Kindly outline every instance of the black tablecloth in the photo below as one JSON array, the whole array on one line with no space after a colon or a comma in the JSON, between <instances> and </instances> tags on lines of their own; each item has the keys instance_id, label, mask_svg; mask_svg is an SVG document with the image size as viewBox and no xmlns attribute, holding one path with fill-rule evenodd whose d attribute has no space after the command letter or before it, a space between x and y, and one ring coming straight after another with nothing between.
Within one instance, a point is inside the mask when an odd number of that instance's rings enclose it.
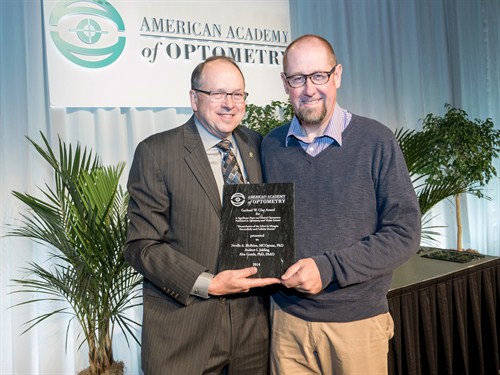
<instances>
[{"instance_id":1,"label":"black tablecloth","mask_svg":"<svg viewBox=\"0 0 500 375\"><path fill-rule=\"evenodd\" d=\"M393 286L388 295L389 307L395 323L395 337L390 341L389 358L389 375L412 375L416 374L429 375L437 374L442 375L479 374L498 375L500 367L499 354L500 325L497 323L500 312L500 259L495 257L487 257L464 264L424 258L417 255L413 259L396 271Z\"/></svg>"}]
</instances>

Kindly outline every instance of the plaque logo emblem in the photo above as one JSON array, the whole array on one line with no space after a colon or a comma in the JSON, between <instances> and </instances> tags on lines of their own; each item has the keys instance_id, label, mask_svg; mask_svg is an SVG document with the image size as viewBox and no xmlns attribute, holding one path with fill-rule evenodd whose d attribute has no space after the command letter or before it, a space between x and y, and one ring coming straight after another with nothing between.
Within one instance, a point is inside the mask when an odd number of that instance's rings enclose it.
<instances>
[{"instance_id":1,"label":"plaque logo emblem","mask_svg":"<svg viewBox=\"0 0 500 375\"><path fill-rule=\"evenodd\" d=\"M124 50L126 38L120 35L125 29L123 19L115 8L108 2L104 0L61 0L52 11L49 22L51 28L50 35L59 52L68 60L82 67L95 69L105 67L115 62Z\"/></svg>"},{"instance_id":2,"label":"plaque logo emblem","mask_svg":"<svg viewBox=\"0 0 500 375\"><path fill-rule=\"evenodd\" d=\"M233 194L230 199L233 206L238 207L244 204L245 202L245 197L242 193L238 193Z\"/></svg>"}]
</instances>

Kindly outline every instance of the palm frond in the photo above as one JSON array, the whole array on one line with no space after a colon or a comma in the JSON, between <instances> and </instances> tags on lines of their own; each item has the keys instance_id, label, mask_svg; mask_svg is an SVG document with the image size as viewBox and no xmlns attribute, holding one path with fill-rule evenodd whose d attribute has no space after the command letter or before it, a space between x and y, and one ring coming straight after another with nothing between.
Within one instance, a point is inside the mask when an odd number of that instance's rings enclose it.
<instances>
[{"instance_id":1,"label":"palm frond","mask_svg":"<svg viewBox=\"0 0 500 375\"><path fill-rule=\"evenodd\" d=\"M22 214L22 225L11 230L8 235L28 238L44 245L40 247L49 260L47 266L32 262L25 268L30 277L12 280L22 288L15 292L36 293L42 297L24 301L16 306L32 303L66 301L70 307L56 308L50 312L42 314L29 321L27 330L56 314L71 314L81 326L84 340L89 346L89 358L98 362L94 368L99 368L112 357L112 341L114 324L118 325L126 335L131 333L134 340L139 341L130 326L139 324L128 319L125 314L127 310L139 304L133 302L141 296L138 287L143 279L125 261L122 249L128 224L126 213L128 196L118 183L125 166L123 162L113 166L103 166L98 157L88 150L66 144L59 139L57 157L43 133L43 144L39 144L28 138L42 158L46 160L53 170L53 187L48 184L41 188L42 198L14 191L13 195L28 207L28 213Z\"/></svg>"},{"instance_id":2,"label":"palm frond","mask_svg":"<svg viewBox=\"0 0 500 375\"><path fill-rule=\"evenodd\" d=\"M461 180L453 179L430 180L428 171L432 161L429 155L433 150L437 142L435 138L426 132L400 128L396 130L395 135L404 156L409 173L417 195L422 215L426 214L431 208L444 199L460 194L470 192L470 187L464 185Z\"/></svg>"}]
</instances>

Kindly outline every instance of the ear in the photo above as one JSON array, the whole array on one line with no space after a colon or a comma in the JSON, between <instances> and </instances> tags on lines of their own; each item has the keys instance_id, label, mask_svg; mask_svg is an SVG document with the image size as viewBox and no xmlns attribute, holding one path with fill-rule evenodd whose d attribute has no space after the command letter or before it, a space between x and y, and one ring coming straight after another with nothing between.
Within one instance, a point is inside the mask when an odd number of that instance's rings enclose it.
<instances>
[{"instance_id":1,"label":"ear","mask_svg":"<svg viewBox=\"0 0 500 375\"><path fill-rule=\"evenodd\" d=\"M194 90L190 90L189 92L190 98L191 106L194 112L196 112L197 111L198 103L197 104L198 98L197 94Z\"/></svg>"},{"instance_id":2,"label":"ear","mask_svg":"<svg viewBox=\"0 0 500 375\"><path fill-rule=\"evenodd\" d=\"M288 83L287 83L285 74L282 71L281 76L281 78L283 83L284 89L286 94L289 94L289 88Z\"/></svg>"},{"instance_id":3,"label":"ear","mask_svg":"<svg viewBox=\"0 0 500 375\"><path fill-rule=\"evenodd\" d=\"M336 68L334 73L335 85L337 89L341 87L342 66L341 64L338 64Z\"/></svg>"}]
</instances>

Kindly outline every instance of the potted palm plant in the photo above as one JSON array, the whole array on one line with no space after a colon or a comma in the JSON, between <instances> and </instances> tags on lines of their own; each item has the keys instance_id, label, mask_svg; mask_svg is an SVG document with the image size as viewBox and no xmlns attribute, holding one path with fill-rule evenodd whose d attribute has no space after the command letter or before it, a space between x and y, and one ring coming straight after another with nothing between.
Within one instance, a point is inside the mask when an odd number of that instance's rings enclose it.
<instances>
[{"instance_id":1,"label":"potted palm plant","mask_svg":"<svg viewBox=\"0 0 500 375\"><path fill-rule=\"evenodd\" d=\"M59 140L58 158L42 133L43 144L39 145L29 138L30 143L49 165L53 172L54 184L40 189L42 198L15 191L12 194L29 208L29 212L22 215L21 225L12 229L8 235L28 238L45 246L36 248L45 252L50 261L48 266L32 262L26 267L27 277L13 280L19 287L14 293L28 293L28 297L35 293L41 297L36 299L28 298L18 305L48 301L64 301L69 305L38 316L29 322L26 331L55 314L70 314L72 318L68 325L76 318L84 334L80 346L87 343L89 351L89 368L83 372L93 375L123 373L123 363L114 361L113 352L113 334L115 325L124 332L126 338L129 333L138 343L135 332L139 324L127 317L127 310L139 304L141 278L125 261L122 250L128 223L126 213L128 195L120 187L119 180L124 168L124 162L114 166L103 166L99 158L78 145L74 148Z\"/></svg>"}]
</instances>

